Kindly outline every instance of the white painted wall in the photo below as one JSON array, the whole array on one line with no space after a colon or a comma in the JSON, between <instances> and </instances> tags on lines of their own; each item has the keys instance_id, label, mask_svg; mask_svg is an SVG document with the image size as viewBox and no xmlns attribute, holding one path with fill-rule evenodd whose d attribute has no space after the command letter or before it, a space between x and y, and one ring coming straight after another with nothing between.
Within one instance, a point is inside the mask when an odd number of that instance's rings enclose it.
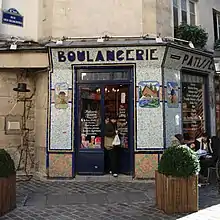
<instances>
[{"instance_id":1,"label":"white painted wall","mask_svg":"<svg viewBox=\"0 0 220 220\"><path fill-rule=\"evenodd\" d=\"M198 24L202 26L206 31L209 35L209 38L207 44L207 48L209 48L213 49L214 41L214 31L213 18L213 14L212 9L214 9L220 12L220 0L199 0L197 4L197 10Z\"/></svg>"},{"instance_id":2,"label":"white painted wall","mask_svg":"<svg viewBox=\"0 0 220 220\"><path fill-rule=\"evenodd\" d=\"M146 34L161 34L161 36L172 36L173 31L172 22L172 0L91 0L93 1L85 0L0 0L0 8L2 3L2 9L16 8L24 17L24 28L0 23L0 33L15 36L30 38L34 40L38 40L51 37L56 38L60 38L64 36L71 37L83 37L102 36L106 34L113 36L138 36ZM220 11L220 0L198 0L197 5L197 22L209 33L209 39L207 45L208 48L213 48L214 38L214 34L212 10L213 8Z\"/></svg>"},{"instance_id":3,"label":"white painted wall","mask_svg":"<svg viewBox=\"0 0 220 220\"><path fill-rule=\"evenodd\" d=\"M38 20L39 10L38 0L1 0L0 3L2 2L2 10L7 10L10 8L14 8L19 11L20 14L24 16L24 26L22 27L6 24L2 24L2 11L1 11L0 32L2 34L11 36L15 36L24 37L29 39L36 40L38 39Z\"/></svg>"}]
</instances>

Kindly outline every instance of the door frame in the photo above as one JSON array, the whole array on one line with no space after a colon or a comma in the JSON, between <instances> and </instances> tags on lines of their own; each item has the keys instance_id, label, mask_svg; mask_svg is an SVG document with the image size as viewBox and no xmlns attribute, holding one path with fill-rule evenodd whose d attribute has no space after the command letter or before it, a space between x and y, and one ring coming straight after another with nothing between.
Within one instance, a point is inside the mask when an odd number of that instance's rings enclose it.
<instances>
[{"instance_id":1,"label":"door frame","mask_svg":"<svg viewBox=\"0 0 220 220\"><path fill-rule=\"evenodd\" d=\"M75 156L74 167L74 176L78 175L77 174L77 156L79 152L80 148L79 149L80 143L80 133L79 118L80 114L79 110L80 106L79 87L81 85L100 85L101 91L101 101L100 99L101 107L102 111L104 107L104 98L103 94L104 89L103 89L105 85L128 85L128 96L132 98L128 99L131 100L128 104L129 111L128 112L128 122L129 120L128 133L132 135L128 135L129 139L130 164L130 176L134 177L134 168L135 170L134 163L134 147L135 141L134 143L135 127L134 121L135 113L134 114L135 106L135 97L134 74L134 64L128 65L120 65L116 64L114 65L103 65L99 66L93 65L80 65L74 66L73 70L74 78L73 77L74 83L74 89L75 93L74 98L74 138L74 152ZM94 70L100 72L115 72L123 69L130 71L130 77L126 80L97 80L91 81L87 80L83 82L83 81L78 82L77 78L78 72L84 70L87 72L94 72ZM92 149L99 152L105 149L96 149L98 150ZM102 144L103 147L103 141Z\"/></svg>"}]
</instances>

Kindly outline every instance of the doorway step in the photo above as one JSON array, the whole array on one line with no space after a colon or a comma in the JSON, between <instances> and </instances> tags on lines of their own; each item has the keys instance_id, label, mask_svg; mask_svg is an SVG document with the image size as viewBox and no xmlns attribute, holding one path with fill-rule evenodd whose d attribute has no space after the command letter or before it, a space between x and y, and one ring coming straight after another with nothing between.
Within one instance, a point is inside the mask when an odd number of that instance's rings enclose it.
<instances>
[{"instance_id":1,"label":"doorway step","mask_svg":"<svg viewBox=\"0 0 220 220\"><path fill-rule=\"evenodd\" d=\"M96 176L89 175L91 176L77 175L74 179L75 181L84 182L82 181L89 182L110 182L114 181L125 182L131 182L133 181L133 177L128 175L123 175L121 174L117 176L119 177L116 177L116 178L109 174L106 175Z\"/></svg>"}]
</instances>

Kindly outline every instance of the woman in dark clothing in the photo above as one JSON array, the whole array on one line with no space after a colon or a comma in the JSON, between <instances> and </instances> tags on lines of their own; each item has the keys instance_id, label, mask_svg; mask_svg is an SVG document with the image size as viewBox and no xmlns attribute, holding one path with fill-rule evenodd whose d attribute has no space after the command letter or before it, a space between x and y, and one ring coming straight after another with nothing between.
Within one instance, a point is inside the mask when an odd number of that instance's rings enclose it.
<instances>
[{"instance_id":1,"label":"woman in dark clothing","mask_svg":"<svg viewBox=\"0 0 220 220\"><path fill-rule=\"evenodd\" d=\"M105 136L104 143L105 151L106 155L107 155L105 159L110 162L110 172L112 172L113 176L116 177L118 176L118 152L115 145L114 147L113 145L113 141L117 133L117 120L114 118L112 118L108 121L106 121L105 126ZM109 170L107 167L107 171Z\"/></svg>"}]
</instances>

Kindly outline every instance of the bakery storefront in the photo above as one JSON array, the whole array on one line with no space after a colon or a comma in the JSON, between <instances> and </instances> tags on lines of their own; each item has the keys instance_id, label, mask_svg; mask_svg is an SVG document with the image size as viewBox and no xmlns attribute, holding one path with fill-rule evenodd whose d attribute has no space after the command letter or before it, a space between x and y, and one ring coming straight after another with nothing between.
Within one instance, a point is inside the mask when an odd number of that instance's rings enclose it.
<instances>
[{"instance_id":1,"label":"bakery storefront","mask_svg":"<svg viewBox=\"0 0 220 220\"><path fill-rule=\"evenodd\" d=\"M169 146L172 136L177 133L184 133L185 138L190 142L204 130L214 134L215 128L211 121L213 114L210 97L213 95L210 90L214 72L213 67L212 56L201 52L171 44L150 44L145 41L116 42L96 43L90 44L72 42L62 46L54 44L49 44L51 67L49 89L48 134L48 140L46 164L48 177L55 178L65 177L70 178L80 175L104 175L104 129L106 117L113 117L117 118L118 129L121 135L119 174L123 174L138 178L152 178L163 150Z\"/></svg>"}]
</instances>

